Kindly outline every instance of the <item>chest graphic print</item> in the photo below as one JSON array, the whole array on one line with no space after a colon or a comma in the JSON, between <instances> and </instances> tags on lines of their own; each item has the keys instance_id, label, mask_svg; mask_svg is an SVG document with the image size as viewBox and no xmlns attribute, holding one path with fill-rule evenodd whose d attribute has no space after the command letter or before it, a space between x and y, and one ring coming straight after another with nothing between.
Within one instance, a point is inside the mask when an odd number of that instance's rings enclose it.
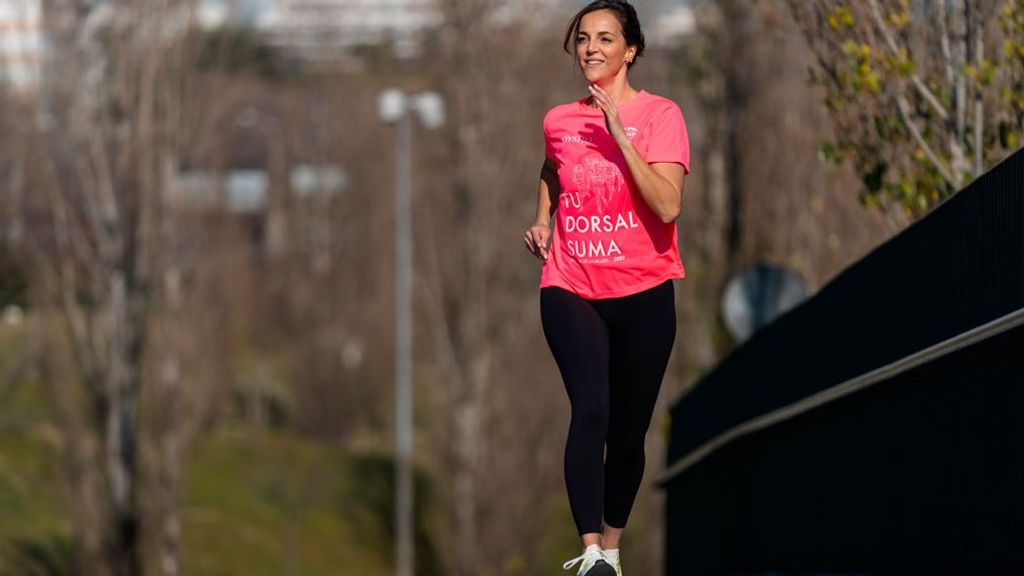
<instances>
[{"instance_id":1,"label":"chest graphic print","mask_svg":"<svg viewBox=\"0 0 1024 576\"><path fill-rule=\"evenodd\" d=\"M571 168L572 188L562 193L559 208L562 230L565 234L565 247L569 255L584 263L594 264L623 262L628 258L623 249L623 236L639 226L639 221L630 205L625 179L618 165L598 155L585 157Z\"/></svg>"},{"instance_id":2,"label":"chest graphic print","mask_svg":"<svg viewBox=\"0 0 1024 576\"><path fill-rule=\"evenodd\" d=\"M573 167L573 182L580 197L580 202L584 203L593 200L598 214L604 214L608 208L615 194L624 184L624 179L617 165L599 157L588 157L581 163Z\"/></svg>"}]
</instances>

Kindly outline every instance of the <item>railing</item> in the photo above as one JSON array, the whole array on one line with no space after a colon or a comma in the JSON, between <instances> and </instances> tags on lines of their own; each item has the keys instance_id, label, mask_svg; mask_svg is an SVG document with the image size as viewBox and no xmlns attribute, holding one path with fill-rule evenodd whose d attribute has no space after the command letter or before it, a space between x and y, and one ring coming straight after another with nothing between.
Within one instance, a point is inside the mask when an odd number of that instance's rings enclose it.
<instances>
[{"instance_id":1,"label":"railing","mask_svg":"<svg viewBox=\"0 0 1024 576\"><path fill-rule=\"evenodd\" d=\"M667 468L659 480L666 491L666 574L1024 574L1024 153L1019 151L895 238L848 269L815 296L754 336L671 407L672 424Z\"/></svg>"}]
</instances>

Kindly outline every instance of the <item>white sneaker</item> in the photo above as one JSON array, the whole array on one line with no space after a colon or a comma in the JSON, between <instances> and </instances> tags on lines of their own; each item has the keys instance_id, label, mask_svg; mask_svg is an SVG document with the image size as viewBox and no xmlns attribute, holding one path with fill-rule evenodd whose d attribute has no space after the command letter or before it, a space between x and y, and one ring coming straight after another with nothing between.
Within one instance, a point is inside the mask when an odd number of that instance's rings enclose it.
<instances>
[{"instance_id":1,"label":"white sneaker","mask_svg":"<svg viewBox=\"0 0 1024 576\"><path fill-rule=\"evenodd\" d=\"M613 549L602 550L603 556L607 563L615 569L616 576L622 576L622 571L620 562L619 549L617 548Z\"/></svg>"},{"instance_id":2,"label":"white sneaker","mask_svg":"<svg viewBox=\"0 0 1024 576\"><path fill-rule=\"evenodd\" d=\"M606 560L599 545L592 544L587 547L582 555L568 561L563 564L564 570L570 570L576 563L583 561L577 573L577 576L616 576L616 571Z\"/></svg>"}]
</instances>

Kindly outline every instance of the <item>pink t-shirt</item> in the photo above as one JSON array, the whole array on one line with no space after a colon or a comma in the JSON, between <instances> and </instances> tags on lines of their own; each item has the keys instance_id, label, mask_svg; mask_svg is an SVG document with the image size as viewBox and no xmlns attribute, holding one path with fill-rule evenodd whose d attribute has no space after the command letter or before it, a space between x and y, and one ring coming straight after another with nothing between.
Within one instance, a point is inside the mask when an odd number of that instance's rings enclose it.
<instances>
[{"instance_id":1,"label":"pink t-shirt","mask_svg":"<svg viewBox=\"0 0 1024 576\"><path fill-rule=\"evenodd\" d=\"M540 287L557 286L589 299L620 297L644 291L672 278L683 278L685 274L679 253L675 223L664 224L643 199L633 180L621 151L607 130L603 112L586 104L586 99L553 107L543 120L546 155L557 164L561 187L549 257L542 269ZM689 144L684 118L678 106L671 100L641 91L631 101L619 106L619 115L627 135L642 157L649 163L668 162L681 164L689 173Z\"/></svg>"}]
</instances>

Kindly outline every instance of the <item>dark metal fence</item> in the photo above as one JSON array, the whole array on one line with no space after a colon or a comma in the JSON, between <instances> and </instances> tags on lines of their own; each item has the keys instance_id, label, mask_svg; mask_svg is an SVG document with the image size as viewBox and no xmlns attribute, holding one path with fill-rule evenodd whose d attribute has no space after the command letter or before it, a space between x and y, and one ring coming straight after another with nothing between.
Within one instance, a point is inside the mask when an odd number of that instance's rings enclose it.
<instances>
[{"instance_id":1,"label":"dark metal fence","mask_svg":"<svg viewBox=\"0 0 1024 576\"><path fill-rule=\"evenodd\" d=\"M1024 152L1018 152L896 237L841 274L815 296L754 336L672 406L668 468L659 480L666 491L666 573L670 575L711 574L1024 574Z\"/></svg>"}]
</instances>

